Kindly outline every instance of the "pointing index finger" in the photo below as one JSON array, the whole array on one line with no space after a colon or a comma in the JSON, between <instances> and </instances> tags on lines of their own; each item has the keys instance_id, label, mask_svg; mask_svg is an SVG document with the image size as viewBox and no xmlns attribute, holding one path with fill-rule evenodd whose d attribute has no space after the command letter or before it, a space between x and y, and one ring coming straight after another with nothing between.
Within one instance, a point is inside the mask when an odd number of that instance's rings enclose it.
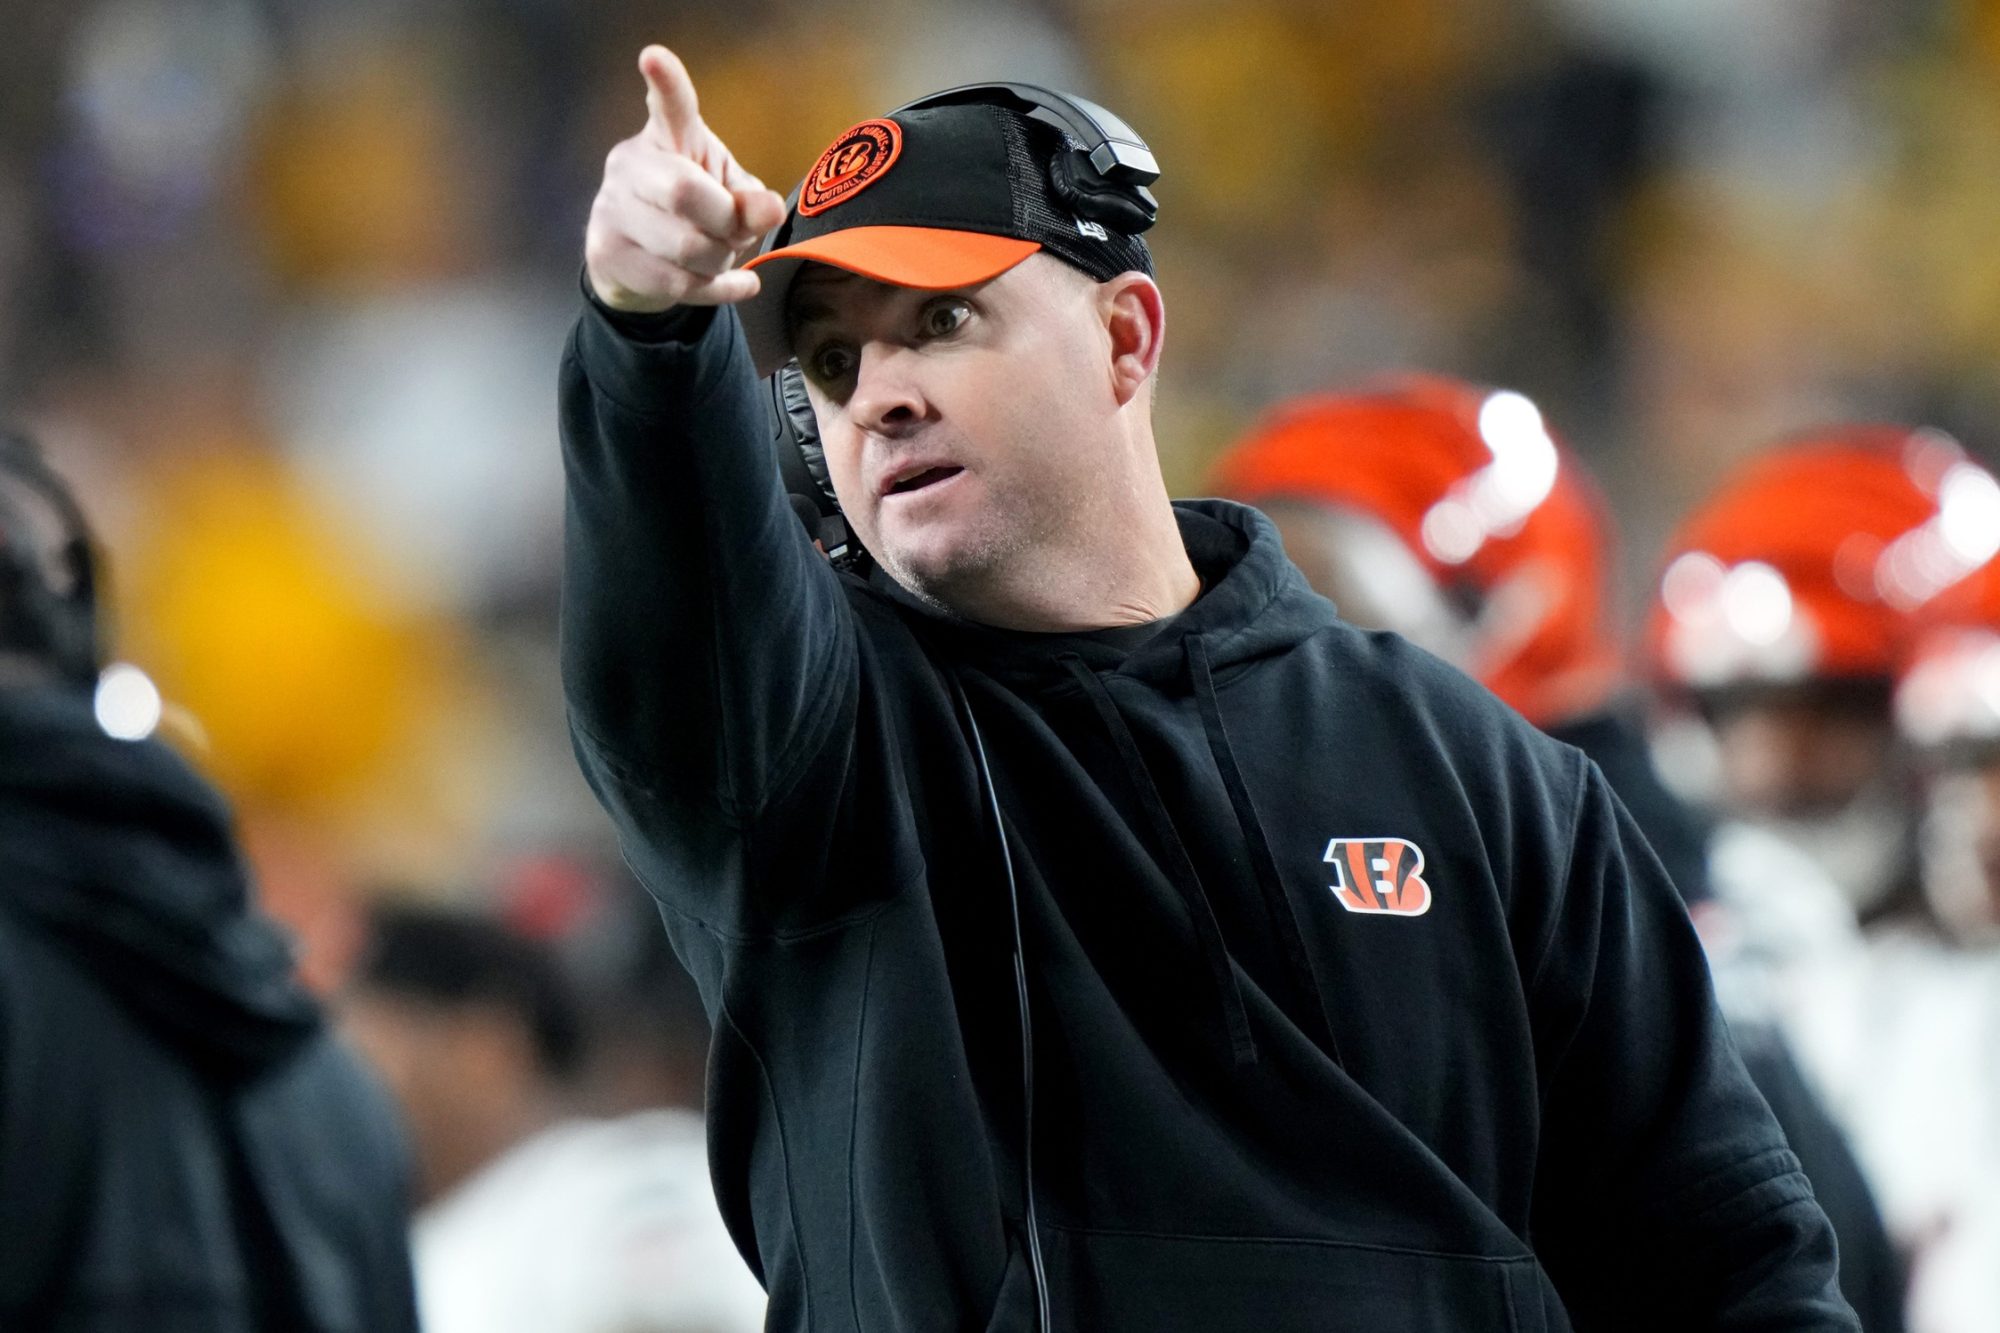
<instances>
[{"instance_id":1,"label":"pointing index finger","mask_svg":"<svg viewBox=\"0 0 2000 1333\"><path fill-rule=\"evenodd\" d=\"M674 148L685 148L701 125L695 89L684 65L675 54L663 46L655 44L645 47L639 58L639 69L647 85L646 99L649 115L649 128L658 132Z\"/></svg>"}]
</instances>

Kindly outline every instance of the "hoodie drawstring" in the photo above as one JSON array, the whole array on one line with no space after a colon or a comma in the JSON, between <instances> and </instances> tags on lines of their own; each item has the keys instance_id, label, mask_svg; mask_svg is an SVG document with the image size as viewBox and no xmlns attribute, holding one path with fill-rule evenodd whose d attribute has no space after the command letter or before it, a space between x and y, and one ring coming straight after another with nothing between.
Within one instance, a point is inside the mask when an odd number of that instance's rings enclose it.
<instances>
[{"instance_id":1,"label":"hoodie drawstring","mask_svg":"<svg viewBox=\"0 0 2000 1333\"><path fill-rule=\"evenodd\" d=\"M1228 795L1240 830L1249 849L1253 869L1295 985L1303 989L1301 1011L1319 1016L1326 1051L1336 1064L1343 1064L1334 1033L1333 1017L1325 1005L1326 992L1315 973L1296 914L1280 878L1262 823L1255 811L1237 765L1219 709L1207 646L1202 635L1193 633L1184 640L1184 651L1211 754Z\"/></svg>"},{"instance_id":2,"label":"hoodie drawstring","mask_svg":"<svg viewBox=\"0 0 2000 1333\"><path fill-rule=\"evenodd\" d=\"M1238 1066L1256 1063L1257 1053L1243 997L1215 914L1192 861L1132 735L1105 686L1076 654L1064 653L1061 659L1092 703L1132 777L1136 791L1165 853L1171 877L1188 910L1220 1003L1230 1049Z\"/></svg>"}]
</instances>

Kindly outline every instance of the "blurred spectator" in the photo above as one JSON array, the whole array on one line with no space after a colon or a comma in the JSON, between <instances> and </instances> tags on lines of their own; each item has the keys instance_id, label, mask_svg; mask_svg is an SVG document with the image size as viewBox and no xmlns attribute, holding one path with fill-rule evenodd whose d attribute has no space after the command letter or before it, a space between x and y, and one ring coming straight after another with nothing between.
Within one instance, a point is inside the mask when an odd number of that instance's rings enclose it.
<instances>
[{"instance_id":1,"label":"blurred spectator","mask_svg":"<svg viewBox=\"0 0 2000 1333\"><path fill-rule=\"evenodd\" d=\"M585 1037L583 1060L574 1081L577 1106L610 1117L650 1108L702 1109L710 1027L695 984L673 952L654 900L617 857L570 850L541 852L515 860L501 875L497 907L514 932L545 943L556 954L577 998Z\"/></svg>"},{"instance_id":2,"label":"blurred spectator","mask_svg":"<svg viewBox=\"0 0 2000 1333\"><path fill-rule=\"evenodd\" d=\"M584 1068L586 1025L570 980L550 948L489 918L447 909L394 905L380 909L344 1006L351 1032L384 1071L406 1109L417 1143L426 1196L414 1235L420 1307L429 1333L724 1333L761 1327L764 1298L721 1223L709 1178L701 1118L687 1109L642 1110L603 1120L573 1117L573 1080Z\"/></svg>"},{"instance_id":3,"label":"blurred spectator","mask_svg":"<svg viewBox=\"0 0 2000 1333\"><path fill-rule=\"evenodd\" d=\"M144 738L158 719L158 694L128 666L100 673L97 576L80 514L24 441L0 436L0 1072L0 1327L87 1331L415 1330L406 1229L405 1160L389 1102L324 1028L319 1010L297 981L285 936L255 909L223 801L162 744Z\"/></svg>"},{"instance_id":4,"label":"blurred spectator","mask_svg":"<svg viewBox=\"0 0 2000 1333\"><path fill-rule=\"evenodd\" d=\"M1705 940L1715 952L1717 904L1711 899L1707 824L1667 790L1654 769L1606 615L1611 542L1604 504L1571 453L1558 444L1537 407L1520 393L1413 375L1361 393L1320 395L1286 402L1222 457L1215 478L1222 493L1262 506L1278 525L1289 556L1352 624L1399 632L1474 676L1541 728L1591 755L1635 817L1691 908L1709 917ZM1902 1329L1903 1281L1874 1202L1843 1137L1809 1088L1767 1014L1730 1006L1731 1028L1746 1064L1780 1121L1839 1237L1842 1290L1870 1333Z\"/></svg>"}]
</instances>

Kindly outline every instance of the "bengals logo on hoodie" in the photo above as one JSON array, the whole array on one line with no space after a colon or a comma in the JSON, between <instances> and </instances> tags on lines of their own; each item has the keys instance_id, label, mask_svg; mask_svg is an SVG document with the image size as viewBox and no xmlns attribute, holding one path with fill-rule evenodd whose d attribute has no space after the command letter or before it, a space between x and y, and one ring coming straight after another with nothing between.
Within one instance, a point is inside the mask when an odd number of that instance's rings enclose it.
<instances>
[{"instance_id":1,"label":"bengals logo on hoodie","mask_svg":"<svg viewBox=\"0 0 2000 1333\"><path fill-rule=\"evenodd\" d=\"M1335 882L1329 886L1346 911L1359 913L1418 917L1429 910L1432 900L1431 888L1423 878L1424 856L1415 843L1399 838L1333 838L1328 843L1323 860L1333 867Z\"/></svg>"}]
</instances>

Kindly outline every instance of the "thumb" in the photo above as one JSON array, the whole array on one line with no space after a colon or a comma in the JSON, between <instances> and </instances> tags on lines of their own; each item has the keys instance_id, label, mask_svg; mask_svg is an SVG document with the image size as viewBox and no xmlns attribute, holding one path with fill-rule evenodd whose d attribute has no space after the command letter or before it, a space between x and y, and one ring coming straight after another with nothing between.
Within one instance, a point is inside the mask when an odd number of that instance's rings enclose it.
<instances>
[{"instance_id":1,"label":"thumb","mask_svg":"<svg viewBox=\"0 0 2000 1333\"><path fill-rule=\"evenodd\" d=\"M761 179L743 167L732 156L724 163L723 184L735 198L738 229L753 236L760 236L778 226L784 219L787 209L783 198L765 186Z\"/></svg>"},{"instance_id":2,"label":"thumb","mask_svg":"<svg viewBox=\"0 0 2000 1333\"><path fill-rule=\"evenodd\" d=\"M667 145L678 149L687 145L701 126L698 104L692 81L680 59L666 47L655 44L642 49L637 64L646 84L649 126Z\"/></svg>"},{"instance_id":3,"label":"thumb","mask_svg":"<svg viewBox=\"0 0 2000 1333\"><path fill-rule=\"evenodd\" d=\"M750 235L761 237L781 224L786 217L786 205L781 196L753 179L749 184L735 187L731 192L735 198L737 215L740 229Z\"/></svg>"}]
</instances>

